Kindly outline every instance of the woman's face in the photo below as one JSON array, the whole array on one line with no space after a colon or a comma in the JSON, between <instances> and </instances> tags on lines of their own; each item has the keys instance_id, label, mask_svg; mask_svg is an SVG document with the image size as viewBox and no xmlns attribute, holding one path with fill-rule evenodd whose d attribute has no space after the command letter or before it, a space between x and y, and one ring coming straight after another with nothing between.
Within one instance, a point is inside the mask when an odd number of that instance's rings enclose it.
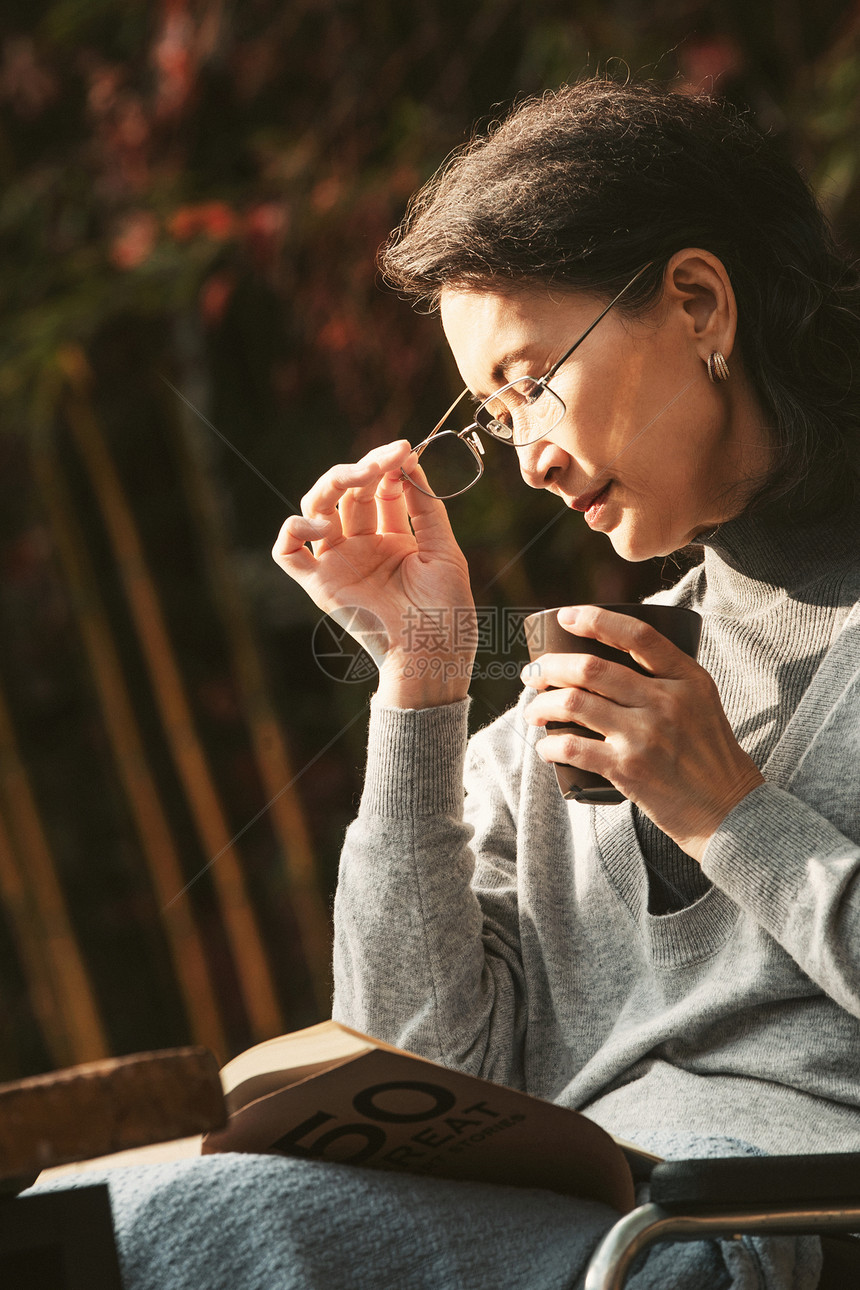
<instances>
[{"instance_id":1,"label":"woman's face","mask_svg":"<svg viewBox=\"0 0 860 1290\"><path fill-rule=\"evenodd\" d=\"M614 308L552 378L550 385L567 406L564 418L547 438L516 449L525 482L554 493L569 507L583 512L590 528L607 534L617 552L627 560L639 561L676 550L741 510L752 479L766 467L765 437L760 412L749 397L740 372L723 385L711 384L701 353L708 306L705 294L692 292L667 298L648 317L630 320ZM604 304L597 297L536 287L510 291L444 288L440 302L444 331L467 387L482 398L516 376L542 377L598 315Z\"/></svg>"}]
</instances>

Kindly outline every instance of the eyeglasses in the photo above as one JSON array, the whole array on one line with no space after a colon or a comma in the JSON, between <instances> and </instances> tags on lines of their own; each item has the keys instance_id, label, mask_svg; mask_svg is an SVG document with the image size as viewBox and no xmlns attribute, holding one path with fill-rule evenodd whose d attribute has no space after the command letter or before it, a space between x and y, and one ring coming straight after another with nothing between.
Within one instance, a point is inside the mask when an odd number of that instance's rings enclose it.
<instances>
[{"instance_id":1,"label":"eyeglasses","mask_svg":"<svg viewBox=\"0 0 860 1290\"><path fill-rule=\"evenodd\" d=\"M461 392L432 431L416 448L423 478L401 472L420 492L443 501L462 494L478 482L483 473L483 445L478 435L479 430L500 441L515 447L525 446L546 437L562 420L566 411L565 402L548 386L551 379L612 308L654 262L649 262L640 269L599 314L573 344L541 378L523 377L508 383L476 405L471 423L460 431L442 428L465 397L473 397L467 388Z\"/></svg>"}]
</instances>

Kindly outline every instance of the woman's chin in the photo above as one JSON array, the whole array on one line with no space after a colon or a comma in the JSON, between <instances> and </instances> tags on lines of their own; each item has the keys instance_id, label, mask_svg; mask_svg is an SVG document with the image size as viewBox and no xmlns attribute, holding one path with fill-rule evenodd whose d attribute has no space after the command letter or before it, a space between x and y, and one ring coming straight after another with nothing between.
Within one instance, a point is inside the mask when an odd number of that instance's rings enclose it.
<instances>
[{"instance_id":1,"label":"woman's chin","mask_svg":"<svg viewBox=\"0 0 860 1290\"><path fill-rule=\"evenodd\" d=\"M607 534L615 552L625 561L633 563L643 562L657 556L669 554L671 549L676 548L665 549L661 546L620 530Z\"/></svg>"},{"instance_id":2,"label":"woman's chin","mask_svg":"<svg viewBox=\"0 0 860 1290\"><path fill-rule=\"evenodd\" d=\"M606 533L616 553L627 562L636 563L668 556L688 546L692 538L688 532L644 531L628 525L623 522Z\"/></svg>"}]
</instances>

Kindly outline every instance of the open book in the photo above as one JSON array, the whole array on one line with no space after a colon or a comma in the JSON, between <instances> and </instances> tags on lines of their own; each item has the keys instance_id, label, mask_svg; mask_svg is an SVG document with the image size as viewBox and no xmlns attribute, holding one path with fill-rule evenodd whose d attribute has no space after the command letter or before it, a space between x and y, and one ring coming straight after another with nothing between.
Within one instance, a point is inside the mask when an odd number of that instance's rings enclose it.
<instances>
[{"instance_id":1,"label":"open book","mask_svg":"<svg viewBox=\"0 0 860 1290\"><path fill-rule=\"evenodd\" d=\"M371 1038L332 1020L255 1046L229 1062L221 1071L229 1116L226 1128L202 1136L202 1153L227 1151L274 1152L340 1161L388 1170L543 1188L599 1200L625 1212L634 1206L634 1177L646 1176L657 1158L617 1141L582 1114L480 1078L463 1074Z\"/></svg>"},{"instance_id":2,"label":"open book","mask_svg":"<svg viewBox=\"0 0 860 1290\"><path fill-rule=\"evenodd\" d=\"M227 1063L220 1073L228 1113L227 1126L188 1138L122 1151L129 1142L106 1130L100 1150L117 1153L44 1171L43 1176L123 1165L151 1163L217 1152L281 1153L292 1156L318 1158L392 1171L539 1188L595 1199L626 1213L634 1205L634 1179L646 1177L658 1158L618 1141L582 1114L478 1077L460 1073L372 1038L335 1021L326 1022L258 1044Z\"/></svg>"}]
</instances>

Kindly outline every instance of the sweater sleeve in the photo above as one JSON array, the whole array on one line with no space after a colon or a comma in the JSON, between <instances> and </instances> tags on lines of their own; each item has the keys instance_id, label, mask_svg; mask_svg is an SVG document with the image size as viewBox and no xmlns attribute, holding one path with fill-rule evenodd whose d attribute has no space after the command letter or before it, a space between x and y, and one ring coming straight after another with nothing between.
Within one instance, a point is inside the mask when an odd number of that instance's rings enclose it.
<instances>
[{"instance_id":1,"label":"sweater sleeve","mask_svg":"<svg viewBox=\"0 0 860 1290\"><path fill-rule=\"evenodd\" d=\"M731 812L708 846L702 864L703 872L774 937L818 986L851 1014L860 1016L860 777L860 677L855 676L837 698L785 787L768 782L758 787Z\"/></svg>"},{"instance_id":2,"label":"sweater sleeve","mask_svg":"<svg viewBox=\"0 0 860 1290\"><path fill-rule=\"evenodd\" d=\"M519 1084L525 994L518 936L515 833L509 794L480 753L480 735L467 747L467 701L447 707L413 711L372 706L366 779L359 814L346 835L335 902L334 1017L367 1033L456 1067L508 1084Z\"/></svg>"}]
</instances>

